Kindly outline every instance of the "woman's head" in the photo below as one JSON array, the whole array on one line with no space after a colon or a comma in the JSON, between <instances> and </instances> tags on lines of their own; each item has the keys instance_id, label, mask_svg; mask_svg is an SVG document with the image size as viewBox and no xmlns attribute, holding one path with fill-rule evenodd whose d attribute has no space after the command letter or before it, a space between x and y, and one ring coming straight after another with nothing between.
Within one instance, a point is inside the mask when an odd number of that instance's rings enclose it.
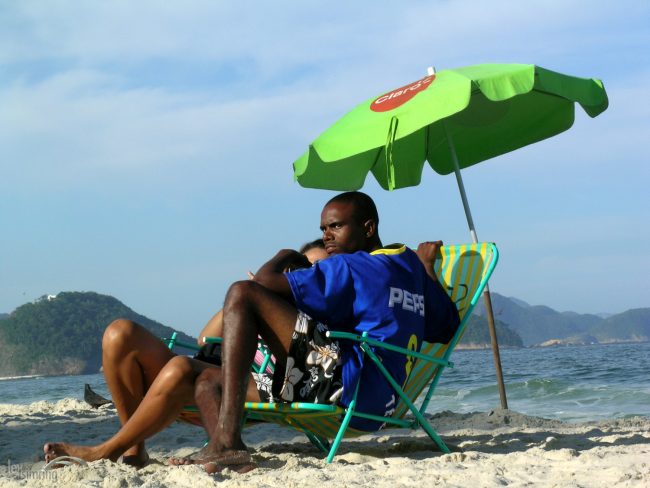
<instances>
[{"instance_id":1,"label":"woman's head","mask_svg":"<svg viewBox=\"0 0 650 488\"><path fill-rule=\"evenodd\" d=\"M328 257L328 255L324 248L323 240L320 238L313 241L311 241L305 244L300 248L300 252L305 255L312 264Z\"/></svg>"}]
</instances>

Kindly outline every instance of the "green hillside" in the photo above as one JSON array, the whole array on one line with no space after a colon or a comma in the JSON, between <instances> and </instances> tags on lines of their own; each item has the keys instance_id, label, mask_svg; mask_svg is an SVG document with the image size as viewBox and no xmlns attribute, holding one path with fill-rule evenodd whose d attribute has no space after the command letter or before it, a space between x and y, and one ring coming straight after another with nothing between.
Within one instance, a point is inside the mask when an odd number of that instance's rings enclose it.
<instances>
[{"instance_id":1,"label":"green hillside","mask_svg":"<svg viewBox=\"0 0 650 488\"><path fill-rule=\"evenodd\" d=\"M641 308L639 309L632 309L620 314L614 315L605 319L598 325L591 330L591 334L595 336L599 342L644 341L650 341L650 308Z\"/></svg>"},{"instance_id":2,"label":"green hillside","mask_svg":"<svg viewBox=\"0 0 650 488\"><path fill-rule=\"evenodd\" d=\"M174 330L135 312L113 297L90 292L62 292L53 299L44 298L21 306L0 321L0 376L7 376L37 374L81 374L98 372L101 366L101 341L104 329L109 323L118 318L127 318L138 322L158 337L169 337ZM181 340L194 343L197 341L182 333Z\"/></svg>"},{"instance_id":3,"label":"green hillside","mask_svg":"<svg viewBox=\"0 0 650 488\"><path fill-rule=\"evenodd\" d=\"M459 344L459 348L480 347L488 347L491 343L488 326L488 322L486 318L478 315L472 315L469 321L465 332ZM518 347L522 347L523 343L522 338L514 331L501 321L495 319L495 327L499 346Z\"/></svg>"},{"instance_id":4,"label":"green hillside","mask_svg":"<svg viewBox=\"0 0 650 488\"><path fill-rule=\"evenodd\" d=\"M588 332L591 327L604 320L596 315L571 313L560 313L544 305L530 306L522 306L508 299L493 293L494 301L493 306L496 318L506 323L521 336L526 346L542 343L550 339L574 336Z\"/></svg>"}]
</instances>

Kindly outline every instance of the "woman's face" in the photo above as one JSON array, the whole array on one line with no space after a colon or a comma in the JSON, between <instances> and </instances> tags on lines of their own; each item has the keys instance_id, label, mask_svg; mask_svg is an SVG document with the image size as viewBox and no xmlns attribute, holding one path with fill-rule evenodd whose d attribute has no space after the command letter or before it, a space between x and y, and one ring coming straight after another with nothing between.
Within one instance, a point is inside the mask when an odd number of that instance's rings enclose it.
<instances>
[{"instance_id":1,"label":"woman's face","mask_svg":"<svg viewBox=\"0 0 650 488\"><path fill-rule=\"evenodd\" d=\"M305 257L313 264L318 261L319 261L328 257L328 255L325 249L319 248L312 248L304 253Z\"/></svg>"}]
</instances>

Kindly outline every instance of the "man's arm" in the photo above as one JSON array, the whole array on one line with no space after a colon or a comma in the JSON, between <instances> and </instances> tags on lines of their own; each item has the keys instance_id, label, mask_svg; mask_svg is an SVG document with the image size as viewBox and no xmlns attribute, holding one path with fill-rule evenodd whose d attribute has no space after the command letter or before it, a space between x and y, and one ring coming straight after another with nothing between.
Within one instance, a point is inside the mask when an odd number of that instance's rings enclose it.
<instances>
[{"instance_id":1,"label":"man's arm","mask_svg":"<svg viewBox=\"0 0 650 488\"><path fill-rule=\"evenodd\" d=\"M436 258L440 252L440 248L443 244L442 241L429 241L419 244L416 252L420 260L423 264L427 272L433 283L429 289L425 307L425 315L427 318L427 327L425 331L424 339L428 342L448 343L450 341L457 329L459 324L459 316L457 308L445 290L435 274L433 266Z\"/></svg>"},{"instance_id":2,"label":"man's arm","mask_svg":"<svg viewBox=\"0 0 650 488\"><path fill-rule=\"evenodd\" d=\"M255 274L253 280L261 285L287 299L290 303L294 303L293 295L288 281L284 273L288 270L309 267L311 265L305 256L295 250L285 249L280 251L270 260L261 267Z\"/></svg>"},{"instance_id":3,"label":"man's arm","mask_svg":"<svg viewBox=\"0 0 650 488\"><path fill-rule=\"evenodd\" d=\"M439 253L439 249L444 243L439 240L437 241L427 241L419 244L416 251L418 257L424 266L428 275L432 278L433 281L437 282L438 280L433 267L435 260Z\"/></svg>"}]
</instances>

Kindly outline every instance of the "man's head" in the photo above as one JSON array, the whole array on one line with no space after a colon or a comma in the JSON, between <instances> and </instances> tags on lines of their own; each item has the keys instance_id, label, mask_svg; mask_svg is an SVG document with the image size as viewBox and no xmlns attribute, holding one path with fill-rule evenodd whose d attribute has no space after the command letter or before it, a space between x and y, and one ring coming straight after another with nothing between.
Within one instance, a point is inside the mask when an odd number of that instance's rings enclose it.
<instances>
[{"instance_id":1,"label":"man's head","mask_svg":"<svg viewBox=\"0 0 650 488\"><path fill-rule=\"evenodd\" d=\"M326 251L330 254L352 253L361 250L369 252L381 247L377 228L379 219L376 207L372 199L366 194L359 192L348 192L337 195L327 202L321 214L321 228Z\"/></svg>"}]
</instances>

